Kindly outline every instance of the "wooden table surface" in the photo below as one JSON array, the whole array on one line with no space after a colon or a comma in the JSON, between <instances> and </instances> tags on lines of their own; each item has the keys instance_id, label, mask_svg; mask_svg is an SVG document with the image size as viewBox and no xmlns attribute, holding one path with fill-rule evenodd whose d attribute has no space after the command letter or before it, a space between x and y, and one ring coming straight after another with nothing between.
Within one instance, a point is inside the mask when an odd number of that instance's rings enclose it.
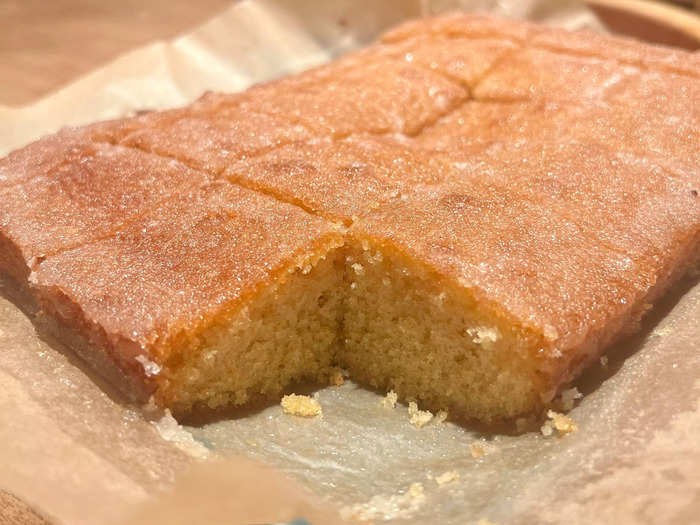
<instances>
[{"instance_id":1,"label":"wooden table surface","mask_svg":"<svg viewBox=\"0 0 700 525\"><path fill-rule=\"evenodd\" d=\"M157 39L167 39L194 28L231 5L232 0L0 0L0 105L19 106L33 101L125 52Z\"/></svg>"}]
</instances>

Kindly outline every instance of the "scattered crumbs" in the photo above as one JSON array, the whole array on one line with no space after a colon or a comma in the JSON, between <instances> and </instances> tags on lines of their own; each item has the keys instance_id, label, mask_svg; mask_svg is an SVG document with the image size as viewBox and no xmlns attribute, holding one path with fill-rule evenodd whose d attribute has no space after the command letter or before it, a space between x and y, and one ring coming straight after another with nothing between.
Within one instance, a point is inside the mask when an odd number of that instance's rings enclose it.
<instances>
[{"instance_id":1,"label":"scattered crumbs","mask_svg":"<svg viewBox=\"0 0 700 525\"><path fill-rule=\"evenodd\" d=\"M258 446L257 442L251 440L247 440L246 443L248 446L252 447L256 447Z\"/></svg>"},{"instance_id":2,"label":"scattered crumbs","mask_svg":"<svg viewBox=\"0 0 700 525\"><path fill-rule=\"evenodd\" d=\"M607 369L609 360L607 355L604 355L600 357L600 363L603 368Z\"/></svg>"},{"instance_id":3,"label":"scattered crumbs","mask_svg":"<svg viewBox=\"0 0 700 525\"><path fill-rule=\"evenodd\" d=\"M482 326L471 328L466 329L466 333L471 337L473 342L477 344L490 343L495 343L500 339L500 335L499 331L495 328L488 327Z\"/></svg>"},{"instance_id":4,"label":"scattered crumbs","mask_svg":"<svg viewBox=\"0 0 700 525\"><path fill-rule=\"evenodd\" d=\"M382 400L382 404L385 408L394 409L397 403L398 395L391 389Z\"/></svg>"},{"instance_id":5,"label":"scattered crumbs","mask_svg":"<svg viewBox=\"0 0 700 525\"><path fill-rule=\"evenodd\" d=\"M488 520L484 519L480 519L477 523L476 525L496 525L496 524Z\"/></svg>"},{"instance_id":6,"label":"scattered crumbs","mask_svg":"<svg viewBox=\"0 0 700 525\"><path fill-rule=\"evenodd\" d=\"M373 496L369 502L345 507L340 510L341 517L346 520L353 518L362 521L380 520L385 521L409 518L422 506L426 499L423 484L419 482L413 482L407 490L401 492L390 496L378 495Z\"/></svg>"},{"instance_id":7,"label":"scattered crumbs","mask_svg":"<svg viewBox=\"0 0 700 525\"><path fill-rule=\"evenodd\" d=\"M455 471L447 471L442 474L434 478L438 485L442 486L450 483L459 480L459 474Z\"/></svg>"},{"instance_id":8,"label":"scattered crumbs","mask_svg":"<svg viewBox=\"0 0 700 525\"><path fill-rule=\"evenodd\" d=\"M428 411L419 410L416 402L411 401L408 406L409 422L418 428L422 427L429 423L434 417L432 413Z\"/></svg>"},{"instance_id":9,"label":"scattered crumbs","mask_svg":"<svg viewBox=\"0 0 700 525\"><path fill-rule=\"evenodd\" d=\"M572 387L572 388L564 390L561 392L559 400L563 411L569 411L573 409L576 400L581 399L583 395L576 387Z\"/></svg>"},{"instance_id":10,"label":"scattered crumbs","mask_svg":"<svg viewBox=\"0 0 700 525\"><path fill-rule=\"evenodd\" d=\"M285 413L302 417L312 417L322 415L322 409L320 404L317 400L305 395L290 394L283 397L280 403Z\"/></svg>"},{"instance_id":11,"label":"scattered crumbs","mask_svg":"<svg viewBox=\"0 0 700 525\"><path fill-rule=\"evenodd\" d=\"M470 452L473 458L479 458L486 455L493 453L497 450L495 446L489 443L484 440L478 440L470 444Z\"/></svg>"},{"instance_id":12,"label":"scattered crumbs","mask_svg":"<svg viewBox=\"0 0 700 525\"><path fill-rule=\"evenodd\" d=\"M443 423L447 420L448 416L448 412L445 410L440 410L435 416L435 421L438 423Z\"/></svg>"},{"instance_id":13,"label":"scattered crumbs","mask_svg":"<svg viewBox=\"0 0 700 525\"><path fill-rule=\"evenodd\" d=\"M546 437L548 437L552 435L553 431L552 423L550 421L546 421L542 426L540 430L542 435Z\"/></svg>"},{"instance_id":14,"label":"scattered crumbs","mask_svg":"<svg viewBox=\"0 0 700 525\"><path fill-rule=\"evenodd\" d=\"M549 410L547 413L549 420L544 423L541 428L541 433L545 436L551 436L556 428L559 435L563 435L578 431L576 423L566 415Z\"/></svg>"}]
</instances>

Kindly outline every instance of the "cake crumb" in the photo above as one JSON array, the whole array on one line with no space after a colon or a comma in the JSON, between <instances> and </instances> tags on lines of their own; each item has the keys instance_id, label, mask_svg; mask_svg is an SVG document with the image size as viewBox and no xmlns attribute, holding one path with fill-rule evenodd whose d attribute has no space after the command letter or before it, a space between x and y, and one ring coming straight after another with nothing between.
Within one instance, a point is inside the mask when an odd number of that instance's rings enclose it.
<instances>
[{"instance_id":1,"label":"cake crumb","mask_svg":"<svg viewBox=\"0 0 700 525\"><path fill-rule=\"evenodd\" d=\"M447 420L448 416L448 411L444 410L439 410L435 416L435 419L436 423L443 423Z\"/></svg>"},{"instance_id":2,"label":"cake crumb","mask_svg":"<svg viewBox=\"0 0 700 525\"><path fill-rule=\"evenodd\" d=\"M566 415L549 410L547 413L549 420L544 423L541 428L541 433L545 436L551 436L556 428L559 435L563 435L575 432L578 430L576 423Z\"/></svg>"},{"instance_id":3,"label":"cake crumb","mask_svg":"<svg viewBox=\"0 0 700 525\"><path fill-rule=\"evenodd\" d=\"M369 502L341 508L340 513L342 518L347 520L352 518L362 521L380 520L385 521L403 518L409 518L425 503L424 485L420 482L413 482L405 492L388 496L380 495L376 495L371 498Z\"/></svg>"},{"instance_id":4,"label":"cake crumb","mask_svg":"<svg viewBox=\"0 0 700 525\"><path fill-rule=\"evenodd\" d=\"M451 471L447 471L440 475L434 478L437 484L441 486L459 480L459 474L455 470Z\"/></svg>"},{"instance_id":5,"label":"cake crumb","mask_svg":"<svg viewBox=\"0 0 700 525\"><path fill-rule=\"evenodd\" d=\"M382 400L382 404L385 408L394 409L397 403L398 395L391 389Z\"/></svg>"},{"instance_id":6,"label":"cake crumb","mask_svg":"<svg viewBox=\"0 0 700 525\"><path fill-rule=\"evenodd\" d=\"M606 369L608 368L608 364L609 360L607 355L604 355L600 357L600 363L603 368Z\"/></svg>"},{"instance_id":7,"label":"cake crumb","mask_svg":"<svg viewBox=\"0 0 700 525\"><path fill-rule=\"evenodd\" d=\"M418 428L422 427L429 423L433 418L433 414L429 411L418 410L417 402L409 402L408 410L409 418L409 422Z\"/></svg>"},{"instance_id":8,"label":"cake crumb","mask_svg":"<svg viewBox=\"0 0 700 525\"><path fill-rule=\"evenodd\" d=\"M492 453L496 451L496 447L494 445L490 444L483 440L479 440L470 444L470 453L473 458L479 458L487 455Z\"/></svg>"},{"instance_id":9,"label":"cake crumb","mask_svg":"<svg viewBox=\"0 0 700 525\"><path fill-rule=\"evenodd\" d=\"M285 413L302 417L312 417L322 415L322 409L320 404L317 400L305 395L290 394L283 397L280 403Z\"/></svg>"}]
</instances>

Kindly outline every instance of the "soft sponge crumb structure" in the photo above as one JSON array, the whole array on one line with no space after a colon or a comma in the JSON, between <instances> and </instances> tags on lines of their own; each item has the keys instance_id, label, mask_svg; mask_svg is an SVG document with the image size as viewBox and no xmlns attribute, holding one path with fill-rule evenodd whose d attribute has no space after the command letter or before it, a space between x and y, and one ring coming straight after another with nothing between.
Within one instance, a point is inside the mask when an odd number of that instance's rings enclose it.
<instances>
[{"instance_id":1,"label":"soft sponge crumb structure","mask_svg":"<svg viewBox=\"0 0 700 525\"><path fill-rule=\"evenodd\" d=\"M505 419L533 409L540 404L539 394L542 390L542 381L535 370L533 361L527 359L527 351L536 351L537 340L526 333L522 334L505 320L491 314L462 288L444 281L431 270L388 248L364 240L348 250L346 275L349 283L345 300L343 329L344 333L339 359L350 371L352 377L360 382L385 390L392 389L402 398L417 399L432 409L446 408L458 414L468 414L482 420ZM475 337L477 333L500 334L497 342L491 337Z\"/></svg>"},{"instance_id":2,"label":"soft sponge crumb structure","mask_svg":"<svg viewBox=\"0 0 700 525\"><path fill-rule=\"evenodd\" d=\"M556 429L559 435L564 435L578 431L578 425L569 417L563 414L548 409L547 414L548 420L541 426L541 433L546 437L551 436Z\"/></svg>"},{"instance_id":3,"label":"soft sponge crumb structure","mask_svg":"<svg viewBox=\"0 0 700 525\"><path fill-rule=\"evenodd\" d=\"M332 374L340 328L342 292L339 283L337 252L332 252L317 262L312 270L297 269L288 274L283 281L266 289L247 306L232 316L221 320L200 334L195 348L178 354L167 362L163 371L164 383L157 393L157 398L162 404L170 406L179 414L189 412L196 404L215 409L231 405L240 405L259 397L277 396L291 384L307 381L326 383Z\"/></svg>"},{"instance_id":4,"label":"soft sponge crumb structure","mask_svg":"<svg viewBox=\"0 0 700 525\"><path fill-rule=\"evenodd\" d=\"M281 405L285 413L297 416L306 417L322 416L322 408L320 404L317 400L305 395L290 394L284 396L281 401Z\"/></svg>"},{"instance_id":5,"label":"soft sponge crumb structure","mask_svg":"<svg viewBox=\"0 0 700 525\"><path fill-rule=\"evenodd\" d=\"M700 111L689 101L700 100L700 61L694 54L486 17L454 14L407 23L374 45L307 72L255 86L242 94L208 94L187 107L58 132L0 159L0 276L12 283L12 294L35 318L137 401L152 399L178 416L279 396L299 381L340 384L343 370L359 383L391 394L384 402L409 401L412 423L423 425L435 414L490 423L514 418L524 424L550 406L557 393L618 338L635 330L652 303L700 260ZM546 429L570 433L576 426L556 414ZM562 408L571 408L579 394L569 389L561 398Z\"/></svg>"},{"instance_id":6,"label":"soft sponge crumb structure","mask_svg":"<svg viewBox=\"0 0 700 525\"><path fill-rule=\"evenodd\" d=\"M418 428L420 428L424 426L433 420L433 414L429 411L419 410L416 402L410 401L408 408L409 422Z\"/></svg>"},{"instance_id":7,"label":"soft sponge crumb structure","mask_svg":"<svg viewBox=\"0 0 700 525\"><path fill-rule=\"evenodd\" d=\"M382 406L388 409L392 409L395 408L398 400L398 394L391 389L382 400Z\"/></svg>"}]
</instances>

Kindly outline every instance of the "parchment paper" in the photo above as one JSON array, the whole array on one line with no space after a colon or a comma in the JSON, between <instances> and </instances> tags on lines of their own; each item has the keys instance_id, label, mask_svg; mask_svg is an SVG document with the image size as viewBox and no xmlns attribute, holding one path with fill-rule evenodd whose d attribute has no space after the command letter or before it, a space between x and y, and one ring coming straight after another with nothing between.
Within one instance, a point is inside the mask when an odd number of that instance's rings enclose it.
<instances>
[{"instance_id":1,"label":"parchment paper","mask_svg":"<svg viewBox=\"0 0 700 525\"><path fill-rule=\"evenodd\" d=\"M323 419L302 419L284 415L278 405L182 427L166 415L123 405L118 395L58 344L38 337L27 317L6 299L0 299L0 487L25 500L58 523L261 523L305 517L313 523L341 523L334 511L379 522L465 524L487 519L495 523L698 523L700 514L700 289L697 277L687 279L648 317L641 334L611 350L608 366L594 366L576 385L586 395L570 414L580 428L574 435L545 437L535 431L518 436L488 435L451 423L432 423L419 429L409 423L405 405L390 410L381 405L382 395L358 387L350 382L316 392L324 411ZM256 82L309 67L374 39L380 31L406 18L460 6L573 27L599 27L593 16L573 2L463 1L290 1L256 0L237 4L193 33L167 43L156 43L128 54L29 107L18 109L0 108L0 155L59 127L119 116L135 110L163 108L184 104L208 89L236 91ZM440 485L435 478L454 470L460 478ZM487 454L474 458L469 447L475 442ZM276 468L278 473L258 467L257 460Z\"/></svg>"}]
</instances>

